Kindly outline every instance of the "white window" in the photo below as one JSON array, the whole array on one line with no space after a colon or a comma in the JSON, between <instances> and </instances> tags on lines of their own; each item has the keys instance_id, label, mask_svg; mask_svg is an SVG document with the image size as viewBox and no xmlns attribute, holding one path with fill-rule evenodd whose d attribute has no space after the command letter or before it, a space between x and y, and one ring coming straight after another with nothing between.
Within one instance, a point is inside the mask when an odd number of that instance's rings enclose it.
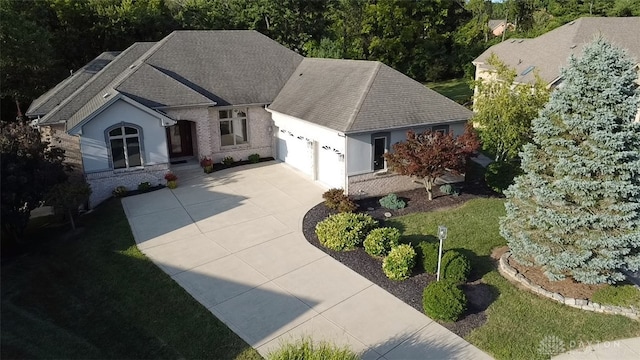
<instances>
[{"instance_id":1,"label":"white window","mask_svg":"<svg viewBox=\"0 0 640 360\"><path fill-rule=\"evenodd\" d=\"M113 128L108 131L108 137L109 149L113 166L113 169L123 169L142 166L140 132L137 127L122 125L117 127Z\"/></svg>"},{"instance_id":2,"label":"white window","mask_svg":"<svg viewBox=\"0 0 640 360\"><path fill-rule=\"evenodd\" d=\"M232 109L228 110L219 110L220 125L221 147L248 144L247 119L247 113L246 109Z\"/></svg>"}]
</instances>

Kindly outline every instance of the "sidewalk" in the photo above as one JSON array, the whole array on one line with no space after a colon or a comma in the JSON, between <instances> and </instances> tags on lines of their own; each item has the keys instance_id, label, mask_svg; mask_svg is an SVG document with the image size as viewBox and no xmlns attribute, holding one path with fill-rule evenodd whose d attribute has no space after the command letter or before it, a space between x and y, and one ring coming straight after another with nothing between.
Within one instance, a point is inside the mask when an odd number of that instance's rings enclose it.
<instances>
[{"instance_id":1,"label":"sidewalk","mask_svg":"<svg viewBox=\"0 0 640 360\"><path fill-rule=\"evenodd\" d=\"M576 349L572 349L551 359L556 360L591 360L602 359L631 360L640 359L640 337L621 340L614 340L600 343L588 344L576 344L576 346L585 345L587 346ZM562 344L564 348L572 346L574 344Z\"/></svg>"}]
</instances>

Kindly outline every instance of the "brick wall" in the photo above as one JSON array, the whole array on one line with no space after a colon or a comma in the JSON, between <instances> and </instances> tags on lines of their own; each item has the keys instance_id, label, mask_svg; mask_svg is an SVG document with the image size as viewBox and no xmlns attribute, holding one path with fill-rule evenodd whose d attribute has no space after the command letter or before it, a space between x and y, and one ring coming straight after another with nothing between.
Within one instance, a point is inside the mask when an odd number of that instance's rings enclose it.
<instances>
[{"instance_id":1,"label":"brick wall","mask_svg":"<svg viewBox=\"0 0 640 360\"><path fill-rule=\"evenodd\" d=\"M232 147L221 147L220 138L219 116L218 109L214 108L210 109L211 125L211 139L212 146L211 157L214 162L221 162L224 157L231 156L237 161L242 160L246 160L250 154L256 153L263 157L268 157L273 156L273 123L270 115L263 107L249 107L247 120L249 144Z\"/></svg>"},{"instance_id":2,"label":"brick wall","mask_svg":"<svg viewBox=\"0 0 640 360\"><path fill-rule=\"evenodd\" d=\"M112 196L113 190L119 186L124 186L129 190L136 190L141 182L149 182L153 186L160 185L165 183L164 176L168 170L168 164L160 164L158 165L151 165L147 166L143 169L127 171L106 171L86 174L86 179L92 190L90 201L90 207L93 208L98 204Z\"/></svg>"}]
</instances>

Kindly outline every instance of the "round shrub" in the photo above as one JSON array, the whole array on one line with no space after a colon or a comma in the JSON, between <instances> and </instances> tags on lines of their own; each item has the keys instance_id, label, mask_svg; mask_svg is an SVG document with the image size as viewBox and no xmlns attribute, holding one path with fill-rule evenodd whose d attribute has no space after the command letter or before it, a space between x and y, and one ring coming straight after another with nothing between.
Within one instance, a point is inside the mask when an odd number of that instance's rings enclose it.
<instances>
[{"instance_id":1,"label":"round shrub","mask_svg":"<svg viewBox=\"0 0 640 360\"><path fill-rule=\"evenodd\" d=\"M433 319L450 322L458 320L462 314L466 311L467 305L467 300L464 292L460 289L456 283L448 280L444 280L430 283L424 290L423 295L423 307L425 314Z\"/></svg>"},{"instance_id":2,"label":"round shrub","mask_svg":"<svg viewBox=\"0 0 640 360\"><path fill-rule=\"evenodd\" d=\"M522 171L517 163L511 162L497 161L499 162L493 162L488 165L485 174L485 182L494 192L502 193L514 182L514 178L522 174Z\"/></svg>"},{"instance_id":3,"label":"round shrub","mask_svg":"<svg viewBox=\"0 0 640 360\"><path fill-rule=\"evenodd\" d=\"M465 283L468 277L471 269L470 263L467 257L461 253L455 250L450 250L445 252L441 261L441 278L447 279L456 283Z\"/></svg>"},{"instance_id":4,"label":"round shrub","mask_svg":"<svg viewBox=\"0 0 640 360\"><path fill-rule=\"evenodd\" d=\"M435 274L437 270L438 258L439 244L424 241L418 244L418 250L420 253L420 257L423 267L424 271L431 274Z\"/></svg>"},{"instance_id":5,"label":"round shrub","mask_svg":"<svg viewBox=\"0 0 640 360\"><path fill-rule=\"evenodd\" d=\"M392 248L397 246L399 243L400 233L398 229L387 227L383 228L378 228L373 230L369 233L364 241L364 248L367 253L372 256L386 256Z\"/></svg>"},{"instance_id":6,"label":"round shrub","mask_svg":"<svg viewBox=\"0 0 640 360\"><path fill-rule=\"evenodd\" d=\"M367 214L345 212L332 215L317 224L315 231L321 244L330 249L336 251L340 251L353 250L358 245L362 243L370 231L378 225L377 221Z\"/></svg>"},{"instance_id":7,"label":"round shrub","mask_svg":"<svg viewBox=\"0 0 640 360\"><path fill-rule=\"evenodd\" d=\"M382 267L384 272L389 279L396 280L403 280L409 277L414 266L416 253L414 249L409 244L402 244L391 249L387 257L384 258Z\"/></svg>"},{"instance_id":8,"label":"round shrub","mask_svg":"<svg viewBox=\"0 0 640 360\"><path fill-rule=\"evenodd\" d=\"M282 343L278 348L267 355L268 360L349 360L356 360L360 358L354 352L347 348L340 347L328 342L314 343L310 338L303 338L303 339L291 342Z\"/></svg>"}]
</instances>

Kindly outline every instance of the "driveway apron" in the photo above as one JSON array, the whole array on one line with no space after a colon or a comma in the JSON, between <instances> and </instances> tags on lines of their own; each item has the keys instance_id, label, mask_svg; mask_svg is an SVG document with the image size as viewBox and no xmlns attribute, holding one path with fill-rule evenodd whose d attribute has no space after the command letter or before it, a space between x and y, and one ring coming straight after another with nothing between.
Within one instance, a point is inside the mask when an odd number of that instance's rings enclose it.
<instances>
[{"instance_id":1,"label":"driveway apron","mask_svg":"<svg viewBox=\"0 0 640 360\"><path fill-rule=\"evenodd\" d=\"M329 341L341 346L348 346L366 359L489 359L488 355L308 243L302 234L301 223L306 211L320 202L324 189L286 165L278 162L266 162L194 177L179 182L179 187L173 190L167 189L125 198L122 203L139 249L189 293L249 344L264 356L284 342L309 337L315 341Z\"/></svg>"}]
</instances>

